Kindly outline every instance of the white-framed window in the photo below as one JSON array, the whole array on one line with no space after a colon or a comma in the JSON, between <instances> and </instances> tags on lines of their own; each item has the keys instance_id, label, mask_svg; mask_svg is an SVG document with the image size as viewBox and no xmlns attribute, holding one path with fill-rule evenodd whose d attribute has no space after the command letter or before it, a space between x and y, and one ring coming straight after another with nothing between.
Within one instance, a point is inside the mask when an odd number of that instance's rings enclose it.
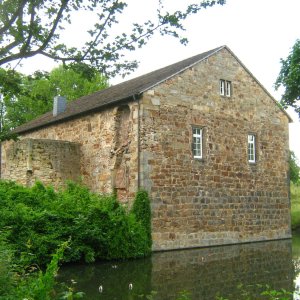
<instances>
[{"instance_id":1,"label":"white-framed window","mask_svg":"<svg viewBox=\"0 0 300 300\"><path fill-rule=\"evenodd\" d=\"M226 97L230 97L231 95L231 82L230 81L226 81L225 83L225 87Z\"/></svg>"},{"instance_id":2,"label":"white-framed window","mask_svg":"<svg viewBox=\"0 0 300 300\"><path fill-rule=\"evenodd\" d=\"M220 95L222 96L231 97L232 90L231 85L231 81L229 81L221 79L220 82Z\"/></svg>"},{"instance_id":3,"label":"white-framed window","mask_svg":"<svg viewBox=\"0 0 300 300\"><path fill-rule=\"evenodd\" d=\"M193 127L193 138L192 145L193 157L197 159L202 159L203 157L203 129L199 127Z\"/></svg>"},{"instance_id":4,"label":"white-framed window","mask_svg":"<svg viewBox=\"0 0 300 300\"><path fill-rule=\"evenodd\" d=\"M253 163L257 162L256 161L256 148L255 144L256 142L256 138L254 134L248 134L248 162Z\"/></svg>"},{"instance_id":5,"label":"white-framed window","mask_svg":"<svg viewBox=\"0 0 300 300\"><path fill-rule=\"evenodd\" d=\"M224 96L225 94L225 80L222 80L221 78L220 83L220 95Z\"/></svg>"}]
</instances>

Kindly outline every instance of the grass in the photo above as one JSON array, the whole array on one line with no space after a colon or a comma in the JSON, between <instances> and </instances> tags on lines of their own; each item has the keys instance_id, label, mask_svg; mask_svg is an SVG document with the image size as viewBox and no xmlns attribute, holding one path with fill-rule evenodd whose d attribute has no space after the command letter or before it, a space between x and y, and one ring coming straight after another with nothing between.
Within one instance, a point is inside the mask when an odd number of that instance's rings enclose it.
<instances>
[{"instance_id":1,"label":"grass","mask_svg":"<svg viewBox=\"0 0 300 300\"><path fill-rule=\"evenodd\" d=\"M292 228L293 230L298 229L300 229L300 184L296 185L292 183L291 184L291 210Z\"/></svg>"}]
</instances>

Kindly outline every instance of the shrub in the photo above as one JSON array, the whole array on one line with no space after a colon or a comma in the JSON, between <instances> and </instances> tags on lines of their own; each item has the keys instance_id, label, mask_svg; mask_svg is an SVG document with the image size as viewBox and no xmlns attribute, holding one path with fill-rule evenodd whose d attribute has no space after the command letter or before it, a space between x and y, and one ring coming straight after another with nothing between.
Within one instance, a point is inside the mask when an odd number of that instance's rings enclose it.
<instances>
[{"instance_id":1,"label":"shrub","mask_svg":"<svg viewBox=\"0 0 300 300\"><path fill-rule=\"evenodd\" d=\"M132 211L128 213L125 208L121 206L114 196L101 196L90 192L86 187L70 182L65 190L56 193L51 187L46 187L39 183L31 188L24 187L12 182L0 181L0 227L7 231L6 238L16 258L21 259L22 253L30 251L31 255L31 261L40 265L44 265L50 262L50 254L55 252L59 245L71 238L70 247L65 250L64 261L67 262L83 260L90 263L98 259L119 259L141 257L149 254L151 250L150 207L148 196L146 192L138 192Z\"/></svg>"},{"instance_id":2,"label":"shrub","mask_svg":"<svg viewBox=\"0 0 300 300\"><path fill-rule=\"evenodd\" d=\"M145 228L148 240L148 246L151 250L152 243L151 232L151 213L150 200L148 194L145 190L142 190L137 192L134 203L133 202L132 212L136 217L137 220L142 223L143 227Z\"/></svg>"},{"instance_id":3,"label":"shrub","mask_svg":"<svg viewBox=\"0 0 300 300\"><path fill-rule=\"evenodd\" d=\"M5 299L2 297L6 296L6 298L13 289L15 281L14 280L14 275L15 275L12 269L12 262L13 252L12 250L6 242L2 231L0 234L0 299Z\"/></svg>"}]
</instances>

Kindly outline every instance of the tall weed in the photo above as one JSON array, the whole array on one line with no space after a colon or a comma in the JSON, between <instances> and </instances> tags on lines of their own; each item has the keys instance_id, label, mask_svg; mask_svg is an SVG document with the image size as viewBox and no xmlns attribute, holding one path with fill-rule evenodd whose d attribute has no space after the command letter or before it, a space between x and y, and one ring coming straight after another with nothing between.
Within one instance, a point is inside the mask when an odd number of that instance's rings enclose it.
<instances>
[{"instance_id":1,"label":"tall weed","mask_svg":"<svg viewBox=\"0 0 300 300\"><path fill-rule=\"evenodd\" d=\"M0 299L11 300L19 300L23 299L34 300L43 300L54 299L54 294L55 278L59 267L59 263L63 256L63 254L68 245L68 241L61 245L53 256L44 273L37 265L28 263L31 259L25 258L31 256L30 252L24 252L19 260L13 259L13 251L5 239L5 233L1 231L0 236Z\"/></svg>"}]
</instances>

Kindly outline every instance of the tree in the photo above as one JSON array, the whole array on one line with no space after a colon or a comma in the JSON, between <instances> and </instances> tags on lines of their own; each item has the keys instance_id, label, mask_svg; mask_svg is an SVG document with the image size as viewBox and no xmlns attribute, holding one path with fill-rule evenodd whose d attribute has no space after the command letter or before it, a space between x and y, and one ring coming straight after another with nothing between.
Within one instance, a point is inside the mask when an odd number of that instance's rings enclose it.
<instances>
[{"instance_id":1,"label":"tree","mask_svg":"<svg viewBox=\"0 0 300 300\"><path fill-rule=\"evenodd\" d=\"M33 119L38 116L52 109L53 99L56 95L60 94L66 97L69 102L80 97L108 87L108 82L106 78L98 73L96 69L81 63L78 64L72 64L67 67L60 66L54 69L50 73L38 71L29 76L10 70L0 69L0 94L2 94L2 99L0 99L1 117L1 126L3 133L15 127Z\"/></svg>"},{"instance_id":2,"label":"tree","mask_svg":"<svg viewBox=\"0 0 300 300\"><path fill-rule=\"evenodd\" d=\"M300 106L299 102L300 98L300 40L297 40L292 49L289 55L285 60L281 59L281 69L279 75L275 84L276 90L281 86L285 88L282 98L281 102L284 108L287 108L288 106L293 107L298 114L300 119Z\"/></svg>"},{"instance_id":3,"label":"tree","mask_svg":"<svg viewBox=\"0 0 300 300\"><path fill-rule=\"evenodd\" d=\"M141 23L133 23L131 32L114 35L114 27L118 22L122 13L124 13L128 3L117 0L1 0L0 5L0 66L25 58L32 57L39 54L64 63L75 62L84 62L94 66L103 74L111 76L122 73L124 75L137 67L137 61L121 61L124 57L124 50L134 50L145 45L150 38L157 32L163 35L169 35L180 39L180 43L187 44L187 39L179 35L179 32L184 30L182 22L190 15L198 13L202 9L210 7L216 4L223 5L226 0L203 0L196 4L187 5L184 11L176 11L171 13L166 11L163 4L164 0L158 0L156 20L146 20ZM89 39L83 43L80 49L67 45L61 41L61 34L69 23L75 22L72 17L76 11L93 13L97 18L96 22L89 31Z\"/></svg>"},{"instance_id":4,"label":"tree","mask_svg":"<svg viewBox=\"0 0 300 300\"><path fill-rule=\"evenodd\" d=\"M294 152L292 151L290 151L289 165L290 173L290 181L291 181L295 184L299 183L300 181L300 165L299 167L298 162Z\"/></svg>"}]
</instances>

